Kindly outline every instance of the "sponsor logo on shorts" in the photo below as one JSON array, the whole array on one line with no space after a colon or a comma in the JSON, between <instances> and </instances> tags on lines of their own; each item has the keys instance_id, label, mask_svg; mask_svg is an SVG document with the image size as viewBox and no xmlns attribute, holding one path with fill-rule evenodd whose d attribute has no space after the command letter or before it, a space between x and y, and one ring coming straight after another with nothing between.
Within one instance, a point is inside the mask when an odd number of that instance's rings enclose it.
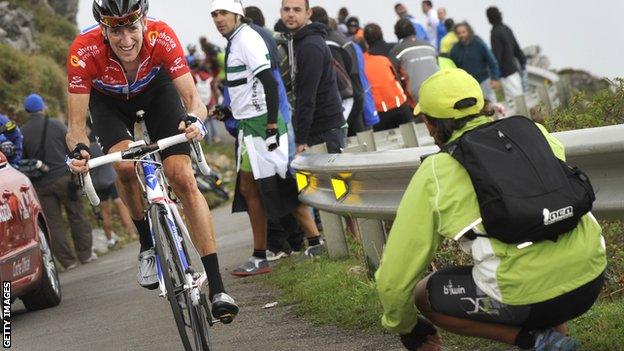
<instances>
[{"instance_id":1,"label":"sponsor logo on shorts","mask_svg":"<svg viewBox=\"0 0 624 351\"><path fill-rule=\"evenodd\" d=\"M466 291L464 287L460 286L461 285L453 286L453 285L452 281L448 280L448 285L443 285L443 291L444 295L452 295L450 296L457 295L465 295Z\"/></svg>"}]
</instances>

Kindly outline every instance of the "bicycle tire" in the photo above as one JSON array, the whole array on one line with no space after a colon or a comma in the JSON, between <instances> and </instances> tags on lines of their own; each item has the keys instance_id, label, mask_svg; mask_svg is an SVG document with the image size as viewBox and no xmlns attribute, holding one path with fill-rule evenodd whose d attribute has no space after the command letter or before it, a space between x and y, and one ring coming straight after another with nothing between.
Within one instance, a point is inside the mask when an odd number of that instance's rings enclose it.
<instances>
[{"instance_id":1,"label":"bicycle tire","mask_svg":"<svg viewBox=\"0 0 624 351\"><path fill-rule=\"evenodd\" d=\"M174 315L177 314L176 323L184 346L186 350L209 351L210 347L208 326L206 324L206 318L203 313L201 306L194 306L190 297L190 292L183 289L185 273L173 239L173 234L167 224L164 214L160 215L160 211L167 211L162 205L158 205L158 214L157 219L159 223L158 227L165 233L164 239L168 252L171 253L169 262L173 265L172 270L177 279L178 287L174 286L174 281L170 279L172 290L166 285L167 290L176 292L167 296L174 311ZM187 260L190 267L190 258L188 249L184 239L181 244ZM174 224L179 234L180 232L180 226L185 224L179 223L174 217ZM181 298L186 307L181 307L179 303ZM192 337L192 342L195 348L191 347L191 337L188 335L190 330Z\"/></svg>"},{"instance_id":2,"label":"bicycle tire","mask_svg":"<svg viewBox=\"0 0 624 351\"><path fill-rule=\"evenodd\" d=\"M166 254L170 252L169 240L165 239L171 233L167 233L169 230L167 226L162 226L160 210L163 210L163 205L153 205L149 211L149 217L152 224L152 228L156 231L154 233L155 241L154 246L159 259L158 261L160 265L167 294L167 300L169 301L181 341L185 350L189 351L193 351L186 329L186 324L184 314L177 298L176 290L172 275L174 274L179 275L171 265L170 263L173 258L173 254Z\"/></svg>"},{"instance_id":3,"label":"bicycle tire","mask_svg":"<svg viewBox=\"0 0 624 351\"><path fill-rule=\"evenodd\" d=\"M210 310L201 305L208 303L206 301L205 294L201 292L201 287L200 290L200 304L197 306L192 305L189 291L187 295L187 299L189 308L189 317L190 315L195 344L198 350L202 350L209 351L211 347L210 340L208 318L211 318ZM187 240L182 240L181 245L189 267L191 267L191 257L187 245ZM180 236L182 236L181 226L186 225L179 222L177 217L174 216L174 224ZM182 267L181 262L178 262L178 267ZM176 254L175 259L179 258Z\"/></svg>"}]
</instances>

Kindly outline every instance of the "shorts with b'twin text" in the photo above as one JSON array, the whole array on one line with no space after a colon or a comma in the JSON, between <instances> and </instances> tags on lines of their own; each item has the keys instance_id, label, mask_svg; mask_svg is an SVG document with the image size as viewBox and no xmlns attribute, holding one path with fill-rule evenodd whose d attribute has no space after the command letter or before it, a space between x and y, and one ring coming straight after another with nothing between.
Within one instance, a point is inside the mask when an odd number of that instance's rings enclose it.
<instances>
[{"instance_id":1,"label":"shorts with b'twin text","mask_svg":"<svg viewBox=\"0 0 624 351\"><path fill-rule=\"evenodd\" d=\"M427 293L431 308L436 312L449 316L489 323L500 324L522 327L528 329L544 329L554 327L579 316L588 311L596 300L602 287L604 273L588 283L576 289L547 301L526 305L507 305L488 296L476 286L472 276L472 266L459 266L440 270L431 275L427 283Z\"/></svg>"},{"instance_id":2,"label":"shorts with b'twin text","mask_svg":"<svg viewBox=\"0 0 624 351\"><path fill-rule=\"evenodd\" d=\"M112 146L124 140L133 140L134 126L137 111L141 110L145 111L145 121L151 140L154 141L181 133L178 129L180 120L186 116L186 112L176 88L162 68L158 75L142 93L127 100L110 96L93 89L90 94L89 110L91 115L92 126L98 142L106 155ZM163 160L171 155L190 155L190 148L187 142L170 147L160 153Z\"/></svg>"}]
</instances>

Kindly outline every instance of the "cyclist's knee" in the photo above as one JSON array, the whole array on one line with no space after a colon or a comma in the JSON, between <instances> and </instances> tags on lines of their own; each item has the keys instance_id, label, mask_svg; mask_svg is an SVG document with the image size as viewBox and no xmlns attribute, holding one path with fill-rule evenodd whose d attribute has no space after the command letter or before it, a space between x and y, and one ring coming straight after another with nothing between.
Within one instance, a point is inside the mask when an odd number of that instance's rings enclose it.
<instances>
[{"instance_id":1,"label":"cyclist's knee","mask_svg":"<svg viewBox=\"0 0 624 351\"><path fill-rule=\"evenodd\" d=\"M134 163L130 162L117 162L113 166L119 179L122 184L127 184L127 183L136 181L136 175L134 165Z\"/></svg>"},{"instance_id":2,"label":"cyclist's knee","mask_svg":"<svg viewBox=\"0 0 624 351\"><path fill-rule=\"evenodd\" d=\"M191 171L186 169L183 167L175 167L169 170L165 169L166 176L170 184L177 195L183 197L188 194L198 191L196 182L194 176Z\"/></svg>"}]
</instances>

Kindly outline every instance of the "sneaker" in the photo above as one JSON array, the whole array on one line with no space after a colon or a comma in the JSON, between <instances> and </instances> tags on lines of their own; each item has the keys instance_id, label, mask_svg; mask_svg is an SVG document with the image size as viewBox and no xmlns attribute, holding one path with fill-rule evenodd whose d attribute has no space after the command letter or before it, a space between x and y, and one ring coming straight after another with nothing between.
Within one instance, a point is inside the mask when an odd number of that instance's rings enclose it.
<instances>
[{"instance_id":1,"label":"sneaker","mask_svg":"<svg viewBox=\"0 0 624 351\"><path fill-rule=\"evenodd\" d=\"M239 309L232 297L225 293L219 293L214 296L212 300L212 313L213 317L225 324L231 323L237 314Z\"/></svg>"},{"instance_id":2,"label":"sneaker","mask_svg":"<svg viewBox=\"0 0 624 351\"><path fill-rule=\"evenodd\" d=\"M231 273L232 275L242 277L263 274L271 272L271 268L269 266L268 260L264 259L260 259L255 257L250 257L249 259L233 271Z\"/></svg>"},{"instance_id":3,"label":"sneaker","mask_svg":"<svg viewBox=\"0 0 624 351\"><path fill-rule=\"evenodd\" d=\"M289 257L289 254L283 251L279 251L276 253L270 250L266 250L266 253L267 261L272 262L278 260L282 258Z\"/></svg>"},{"instance_id":4,"label":"sneaker","mask_svg":"<svg viewBox=\"0 0 624 351\"><path fill-rule=\"evenodd\" d=\"M82 262L84 264L90 263L98 259L98 258L97 254L93 251L92 250L91 256Z\"/></svg>"},{"instance_id":5,"label":"sneaker","mask_svg":"<svg viewBox=\"0 0 624 351\"><path fill-rule=\"evenodd\" d=\"M549 329L544 331L537 334L536 336L535 351L574 351L579 349L580 343L576 340L572 338L566 336L558 332L553 329Z\"/></svg>"},{"instance_id":6,"label":"sneaker","mask_svg":"<svg viewBox=\"0 0 624 351\"><path fill-rule=\"evenodd\" d=\"M107 241L107 248L110 249L114 248L117 245L118 241L116 238L112 237L111 239Z\"/></svg>"},{"instance_id":7,"label":"sneaker","mask_svg":"<svg viewBox=\"0 0 624 351\"><path fill-rule=\"evenodd\" d=\"M138 257L139 263L139 269L137 277L139 285L150 290L156 289L159 285L157 273L155 253L154 247L147 250L139 253Z\"/></svg>"},{"instance_id":8,"label":"sneaker","mask_svg":"<svg viewBox=\"0 0 624 351\"><path fill-rule=\"evenodd\" d=\"M304 252L304 256L308 258L314 258L318 257L321 253L325 252L325 249L324 240L321 239L320 244L312 246L309 246Z\"/></svg>"}]
</instances>

